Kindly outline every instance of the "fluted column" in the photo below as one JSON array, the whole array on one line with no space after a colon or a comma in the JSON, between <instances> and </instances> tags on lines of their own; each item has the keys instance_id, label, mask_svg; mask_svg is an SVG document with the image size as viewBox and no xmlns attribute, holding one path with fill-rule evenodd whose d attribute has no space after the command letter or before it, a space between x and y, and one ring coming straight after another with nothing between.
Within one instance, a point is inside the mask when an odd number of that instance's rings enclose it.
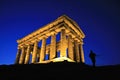
<instances>
[{"instance_id":1,"label":"fluted column","mask_svg":"<svg viewBox=\"0 0 120 80\"><path fill-rule=\"evenodd\" d=\"M80 50L80 60L83 64L85 62L83 49L83 45L81 44L79 44Z\"/></svg>"},{"instance_id":2,"label":"fluted column","mask_svg":"<svg viewBox=\"0 0 120 80\"><path fill-rule=\"evenodd\" d=\"M22 47L22 50L19 62L19 64L23 64L24 63L25 55L25 47Z\"/></svg>"},{"instance_id":3,"label":"fluted column","mask_svg":"<svg viewBox=\"0 0 120 80\"><path fill-rule=\"evenodd\" d=\"M74 49L75 47L75 56L76 54L75 58L76 56L76 61L79 62L80 62L80 61L79 48L78 41L76 39L74 43L75 43Z\"/></svg>"},{"instance_id":4,"label":"fluted column","mask_svg":"<svg viewBox=\"0 0 120 80\"><path fill-rule=\"evenodd\" d=\"M73 60L74 60L73 49L72 39L71 35L68 35L68 57Z\"/></svg>"},{"instance_id":5,"label":"fluted column","mask_svg":"<svg viewBox=\"0 0 120 80\"><path fill-rule=\"evenodd\" d=\"M39 62L44 61L45 54L46 50L45 52L46 48L46 40L45 36L42 40L42 44L40 53L40 57Z\"/></svg>"},{"instance_id":6,"label":"fluted column","mask_svg":"<svg viewBox=\"0 0 120 80\"><path fill-rule=\"evenodd\" d=\"M61 32L61 37L60 50L60 57L66 57L67 56L66 53L66 38L65 29L62 29Z\"/></svg>"},{"instance_id":7,"label":"fluted column","mask_svg":"<svg viewBox=\"0 0 120 80\"><path fill-rule=\"evenodd\" d=\"M51 37L51 38L50 51L50 59L53 59L56 55L56 36L54 32Z\"/></svg>"},{"instance_id":8,"label":"fluted column","mask_svg":"<svg viewBox=\"0 0 120 80\"><path fill-rule=\"evenodd\" d=\"M21 49L18 49L17 52L15 63L15 64L19 64L20 57L21 53Z\"/></svg>"},{"instance_id":9,"label":"fluted column","mask_svg":"<svg viewBox=\"0 0 120 80\"><path fill-rule=\"evenodd\" d=\"M27 51L25 59L25 64L28 64L29 63L30 55L30 45L28 45L27 50Z\"/></svg>"},{"instance_id":10,"label":"fluted column","mask_svg":"<svg viewBox=\"0 0 120 80\"><path fill-rule=\"evenodd\" d=\"M38 49L37 51L38 47L38 41L35 41L33 50L32 59L32 63L35 63L36 62L37 54Z\"/></svg>"}]
</instances>

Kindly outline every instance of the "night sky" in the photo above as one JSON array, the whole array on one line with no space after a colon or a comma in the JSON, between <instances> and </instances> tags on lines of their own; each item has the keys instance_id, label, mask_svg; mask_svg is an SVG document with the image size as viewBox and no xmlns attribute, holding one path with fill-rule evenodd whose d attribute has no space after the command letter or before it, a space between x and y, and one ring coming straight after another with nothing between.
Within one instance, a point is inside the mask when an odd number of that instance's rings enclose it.
<instances>
[{"instance_id":1,"label":"night sky","mask_svg":"<svg viewBox=\"0 0 120 80\"><path fill-rule=\"evenodd\" d=\"M118 1L116 0L0 0L0 65L5 64L10 65L8 64L13 64L15 60L17 51L17 44L16 40L21 38L25 36L43 26L53 21L60 16L64 14L65 14L77 22L80 27L85 34L83 49L84 49L85 61L85 63L91 65L91 62L88 55L89 55L90 50L92 50L97 54L96 61L97 66L109 65L113 65L120 64L120 28L120 5Z\"/></svg>"}]
</instances>

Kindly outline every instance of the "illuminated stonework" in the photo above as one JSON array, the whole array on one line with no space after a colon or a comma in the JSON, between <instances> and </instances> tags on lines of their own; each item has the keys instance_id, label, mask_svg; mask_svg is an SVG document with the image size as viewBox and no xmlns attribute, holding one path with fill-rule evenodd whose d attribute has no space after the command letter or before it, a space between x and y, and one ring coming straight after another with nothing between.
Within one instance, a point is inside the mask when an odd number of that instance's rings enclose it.
<instances>
[{"instance_id":1,"label":"illuminated stonework","mask_svg":"<svg viewBox=\"0 0 120 80\"><path fill-rule=\"evenodd\" d=\"M20 64L37 63L42 63L57 62L66 60L70 62L80 62L84 63L85 62L84 58L83 43L83 39L85 36L84 34L76 22L71 19L67 16L66 15L62 15L54 21L44 26L37 30L26 36L21 39L17 40L18 45L18 49L16 59L15 64ZM51 37L51 41L50 44L46 44L46 39L49 37ZM58 41L56 40L56 36L59 32L60 34L60 40ZM47 60L45 60L45 56L46 54L49 55L49 59ZM60 56L58 58L57 53L60 52ZM41 40L42 42L41 46L37 45L40 43Z\"/></svg>"}]
</instances>

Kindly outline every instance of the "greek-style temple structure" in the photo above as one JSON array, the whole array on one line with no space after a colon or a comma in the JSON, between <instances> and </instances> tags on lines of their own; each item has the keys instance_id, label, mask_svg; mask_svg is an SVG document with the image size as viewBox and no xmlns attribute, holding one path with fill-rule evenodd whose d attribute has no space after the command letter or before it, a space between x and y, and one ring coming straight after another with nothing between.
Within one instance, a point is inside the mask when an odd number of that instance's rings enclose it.
<instances>
[{"instance_id":1,"label":"greek-style temple structure","mask_svg":"<svg viewBox=\"0 0 120 80\"><path fill-rule=\"evenodd\" d=\"M83 39L85 36L81 29L80 28L77 23L67 16L65 15L63 15L59 17L54 21L44 26L22 38L18 40L17 41L18 45L16 58L15 63L16 64L26 64L33 63L37 64L38 63L42 63L57 62L67 60L69 62L80 62L84 63L85 62L84 58L83 43ZM47 44L47 38L49 38L50 36L50 44ZM60 40L57 40L57 37L56 37L59 33L60 35ZM47 54L47 58L46 60L46 56Z\"/></svg>"}]
</instances>

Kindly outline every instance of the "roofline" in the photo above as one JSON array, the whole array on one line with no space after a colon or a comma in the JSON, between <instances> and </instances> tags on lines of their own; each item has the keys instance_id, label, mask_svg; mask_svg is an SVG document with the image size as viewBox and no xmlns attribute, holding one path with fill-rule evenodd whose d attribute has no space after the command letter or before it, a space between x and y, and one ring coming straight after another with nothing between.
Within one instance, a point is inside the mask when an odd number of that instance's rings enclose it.
<instances>
[{"instance_id":1,"label":"roofline","mask_svg":"<svg viewBox=\"0 0 120 80\"><path fill-rule=\"evenodd\" d=\"M18 44L19 42L20 41L25 38L28 37L28 38L31 37L31 34L35 35L39 32L41 32L47 27L51 27L55 25L56 23L57 25L60 21L62 22L68 20L71 24L75 26L75 28L77 28L81 34L82 36L80 37L84 38L85 36L85 35L80 28L76 22L67 16L65 15L63 15L59 17L55 20L51 22L46 25L43 26L29 34L20 39L17 40ZM57 22L58 22L58 23L57 23Z\"/></svg>"}]
</instances>

